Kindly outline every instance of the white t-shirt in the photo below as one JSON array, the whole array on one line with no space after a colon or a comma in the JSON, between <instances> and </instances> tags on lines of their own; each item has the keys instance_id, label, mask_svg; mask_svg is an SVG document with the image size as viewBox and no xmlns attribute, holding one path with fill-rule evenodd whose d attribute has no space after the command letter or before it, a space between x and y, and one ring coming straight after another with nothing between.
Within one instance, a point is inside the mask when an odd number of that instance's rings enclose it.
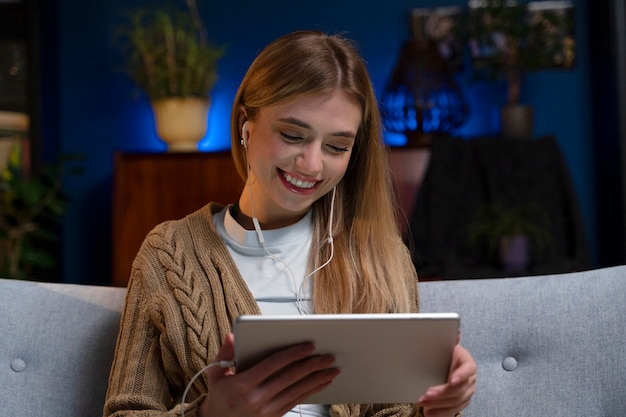
<instances>
[{"instance_id":1,"label":"white t-shirt","mask_svg":"<svg viewBox=\"0 0 626 417\"><path fill-rule=\"evenodd\" d=\"M311 312L311 281L305 278L312 237L312 216L311 211L297 223L283 228L262 231L265 249L260 243L257 232L244 229L231 215L229 209L226 208L213 216L213 221L217 231L224 241L241 274L258 304L262 314L306 314ZM299 416L329 417L328 405L304 404L293 408L286 416L292 417Z\"/></svg>"},{"instance_id":2,"label":"white t-shirt","mask_svg":"<svg viewBox=\"0 0 626 417\"><path fill-rule=\"evenodd\" d=\"M213 220L218 233L223 239L241 274L260 307L262 314L301 314L310 311L311 292L310 279L303 283L307 265L312 236L312 216L310 212L297 223L283 228L262 231L265 249L259 242L259 238L256 232L245 229L235 221L227 208L214 215ZM300 300L301 311L298 309L297 300Z\"/></svg>"}]
</instances>

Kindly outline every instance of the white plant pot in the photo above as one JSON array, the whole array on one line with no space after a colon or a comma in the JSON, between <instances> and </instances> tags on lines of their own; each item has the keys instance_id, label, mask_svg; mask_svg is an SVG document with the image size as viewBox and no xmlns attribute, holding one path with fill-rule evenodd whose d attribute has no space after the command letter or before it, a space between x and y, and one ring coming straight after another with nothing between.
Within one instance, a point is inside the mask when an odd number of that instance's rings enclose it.
<instances>
[{"instance_id":1,"label":"white plant pot","mask_svg":"<svg viewBox=\"0 0 626 417\"><path fill-rule=\"evenodd\" d=\"M171 98L159 100L152 103L157 134L168 146L168 151L193 151L197 150L197 144L203 138L206 133L207 128L208 112L210 105L210 100L208 99L190 97L188 98Z\"/></svg>"}]
</instances>

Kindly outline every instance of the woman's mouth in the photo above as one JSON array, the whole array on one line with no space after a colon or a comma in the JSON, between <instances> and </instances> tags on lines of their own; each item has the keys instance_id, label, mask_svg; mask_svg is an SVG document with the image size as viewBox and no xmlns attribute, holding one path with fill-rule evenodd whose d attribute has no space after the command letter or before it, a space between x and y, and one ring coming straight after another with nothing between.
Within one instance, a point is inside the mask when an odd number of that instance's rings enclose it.
<instances>
[{"instance_id":1,"label":"woman's mouth","mask_svg":"<svg viewBox=\"0 0 626 417\"><path fill-rule=\"evenodd\" d=\"M320 181L310 181L304 180L300 178L297 178L279 169L278 170L279 174L284 181L285 182L292 187L297 190L310 190L314 188Z\"/></svg>"}]
</instances>

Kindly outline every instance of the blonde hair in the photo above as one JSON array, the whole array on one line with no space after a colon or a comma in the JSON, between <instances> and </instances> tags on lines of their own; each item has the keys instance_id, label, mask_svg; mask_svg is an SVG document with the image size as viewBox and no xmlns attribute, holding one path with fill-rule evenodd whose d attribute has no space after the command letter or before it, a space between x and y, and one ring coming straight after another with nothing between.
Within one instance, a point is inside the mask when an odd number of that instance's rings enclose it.
<instances>
[{"instance_id":1,"label":"blonde hair","mask_svg":"<svg viewBox=\"0 0 626 417\"><path fill-rule=\"evenodd\" d=\"M233 105L231 121L232 153L239 173L245 181L247 174L245 154L240 143L240 131L243 118L254 120L260 108L280 104L312 93L331 92L338 88L343 89L362 106L362 119L346 173L337 186L333 227L334 256L329 266L321 269L312 277L315 313L377 313L410 311L410 306L408 285L415 285L406 275L405 251L398 227L387 149L382 141L382 125L376 98L366 66L352 41L339 35L330 35L313 31L300 31L285 35L269 44L256 58L248 70L237 92ZM327 260L330 255L330 246L327 242L331 192L313 204L314 234L309 260L309 270L313 270Z\"/></svg>"}]
</instances>

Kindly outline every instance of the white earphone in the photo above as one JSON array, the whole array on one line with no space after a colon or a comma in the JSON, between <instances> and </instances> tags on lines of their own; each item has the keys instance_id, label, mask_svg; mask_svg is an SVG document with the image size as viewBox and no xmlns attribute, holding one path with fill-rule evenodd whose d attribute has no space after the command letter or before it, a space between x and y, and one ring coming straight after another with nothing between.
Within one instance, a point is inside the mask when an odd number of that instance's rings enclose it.
<instances>
[{"instance_id":1,"label":"white earphone","mask_svg":"<svg viewBox=\"0 0 626 417\"><path fill-rule=\"evenodd\" d=\"M243 147L247 149L248 129L248 123L249 122L245 121L242 127L241 136L242 136L241 143Z\"/></svg>"}]
</instances>

